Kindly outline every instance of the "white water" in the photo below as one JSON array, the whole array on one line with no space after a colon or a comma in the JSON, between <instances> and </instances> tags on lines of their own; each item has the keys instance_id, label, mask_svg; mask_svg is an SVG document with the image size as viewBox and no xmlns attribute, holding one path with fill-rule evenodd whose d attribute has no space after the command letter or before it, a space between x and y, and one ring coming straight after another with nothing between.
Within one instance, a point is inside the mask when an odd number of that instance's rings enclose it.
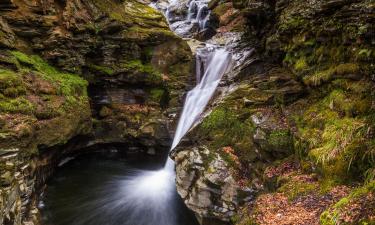
<instances>
[{"instance_id":1,"label":"white water","mask_svg":"<svg viewBox=\"0 0 375 225\"><path fill-rule=\"evenodd\" d=\"M169 0L167 6L165 2L154 2L150 4L150 6L163 12L169 24L171 29L177 34L183 37L192 37L194 33L202 31L209 28L210 11L208 5L209 0L191 0L187 3L183 3L177 0ZM187 10L186 14L180 13L182 8Z\"/></svg>"},{"instance_id":2,"label":"white water","mask_svg":"<svg viewBox=\"0 0 375 225\"><path fill-rule=\"evenodd\" d=\"M171 203L171 199L175 191L175 180L174 161L168 157L163 169L156 171L138 171L135 175L123 180L121 184L122 193L125 195L121 196L121 203L126 205L132 209L128 216L131 221L135 221L145 213L152 215L148 221L143 221L136 225L177 225L173 216L176 212ZM232 55L226 50L213 45L206 44L206 46L197 50L196 57L196 76L197 84L195 88L188 92L177 128L175 134L171 148L172 151L180 142L183 137L198 120L212 97L222 77L227 70L231 63ZM192 23L199 22L199 29L204 29L209 17L209 12L205 1L192 0L189 6L188 18L185 18ZM169 21L171 14L168 7L165 14Z\"/></svg>"},{"instance_id":3,"label":"white water","mask_svg":"<svg viewBox=\"0 0 375 225\"><path fill-rule=\"evenodd\" d=\"M210 15L210 13L208 9L208 3L207 1L197 0L192 0L189 4L187 21L192 22L197 22L199 25L199 29L202 30L206 28L206 25Z\"/></svg>"},{"instance_id":4,"label":"white water","mask_svg":"<svg viewBox=\"0 0 375 225\"><path fill-rule=\"evenodd\" d=\"M231 61L231 56L229 52L222 48L217 48L210 46L213 50L202 49L198 49L197 54L197 79L199 82L197 86L192 90L188 92L180 119L177 128L172 145L171 150L173 150L179 143L183 137L189 130L199 119L205 108L212 97L223 75L226 71ZM203 77L201 76L202 66L204 73Z\"/></svg>"},{"instance_id":5,"label":"white water","mask_svg":"<svg viewBox=\"0 0 375 225\"><path fill-rule=\"evenodd\" d=\"M132 209L127 211L127 217L129 221L138 221L136 225L177 225L175 216L176 210L173 206L173 197L176 193L175 186L175 180L174 161L168 157L166 162L164 168L158 171L136 171L134 175L125 177L120 183L121 194L117 196L113 196L108 199L116 199L113 201L103 203L107 207L111 207L111 211L120 208L127 208ZM215 46L206 44L206 47L197 50L197 84L195 88L188 92L175 135L171 149L174 149L189 130L200 118L202 113L212 97L223 75L227 70L231 62L231 54L223 48L219 48ZM147 212L147 216L142 215Z\"/></svg>"}]
</instances>

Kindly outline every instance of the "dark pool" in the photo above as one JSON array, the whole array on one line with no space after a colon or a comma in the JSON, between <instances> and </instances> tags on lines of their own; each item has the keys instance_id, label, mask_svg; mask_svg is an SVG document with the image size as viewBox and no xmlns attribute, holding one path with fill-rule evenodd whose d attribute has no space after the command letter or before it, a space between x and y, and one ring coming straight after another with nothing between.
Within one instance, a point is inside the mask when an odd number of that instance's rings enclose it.
<instances>
[{"instance_id":1,"label":"dark pool","mask_svg":"<svg viewBox=\"0 0 375 225\"><path fill-rule=\"evenodd\" d=\"M159 169L162 165L158 160L152 159L139 161L139 159L118 159L103 157L103 154L91 154L77 157L57 169L55 173L47 184L47 188L39 205L42 215L42 221L44 225L198 225L193 213L187 209L178 195L174 186L168 193L168 200L158 200L159 198L148 200L148 198L134 199L132 191L145 191L129 185L128 179L137 174ZM129 188L124 188L127 184Z\"/></svg>"}]
</instances>

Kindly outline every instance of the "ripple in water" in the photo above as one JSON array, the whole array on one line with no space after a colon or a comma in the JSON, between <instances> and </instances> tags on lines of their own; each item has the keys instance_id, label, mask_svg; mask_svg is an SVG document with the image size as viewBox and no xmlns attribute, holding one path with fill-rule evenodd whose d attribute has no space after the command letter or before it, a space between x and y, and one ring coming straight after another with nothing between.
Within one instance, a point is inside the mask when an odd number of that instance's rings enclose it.
<instances>
[{"instance_id":1,"label":"ripple in water","mask_svg":"<svg viewBox=\"0 0 375 225\"><path fill-rule=\"evenodd\" d=\"M137 168L131 167L129 163L113 160L106 160L85 156L74 160L68 163L58 170L53 178L49 183L44 200L41 204L44 224L49 225L196 225L198 224L192 213L184 206L176 191L174 181L175 176L174 173L164 169L158 170L146 170L153 166L149 164L142 168Z\"/></svg>"}]
</instances>

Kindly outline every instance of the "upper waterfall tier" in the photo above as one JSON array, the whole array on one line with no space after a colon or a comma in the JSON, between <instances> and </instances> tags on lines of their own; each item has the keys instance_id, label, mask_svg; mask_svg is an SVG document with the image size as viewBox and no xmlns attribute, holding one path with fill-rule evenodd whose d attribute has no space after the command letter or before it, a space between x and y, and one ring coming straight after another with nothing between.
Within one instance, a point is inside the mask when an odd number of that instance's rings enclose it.
<instances>
[{"instance_id":1,"label":"upper waterfall tier","mask_svg":"<svg viewBox=\"0 0 375 225\"><path fill-rule=\"evenodd\" d=\"M158 9L163 12L166 18L169 23L172 30L178 35L184 37L193 37L197 34L201 32L206 32L213 33L214 31L210 23L210 17L211 13L208 7L208 0L204 0L174 1L173 0L168 2L168 4L158 3L153 3L152 6Z\"/></svg>"},{"instance_id":2,"label":"upper waterfall tier","mask_svg":"<svg viewBox=\"0 0 375 225\"><path fill-rule=\"evenodd\" d=\"M200 119L201 115L212 97L222 77L231 65L232 58L230 53L226 49L206 44L206 47L197 50L197 60L196 62L197 66L196 73L198 85L195 88L188 92L183 109L174 138L171 150L176 147L183 137L196 122Z\"/></svg>"}]
</instances>

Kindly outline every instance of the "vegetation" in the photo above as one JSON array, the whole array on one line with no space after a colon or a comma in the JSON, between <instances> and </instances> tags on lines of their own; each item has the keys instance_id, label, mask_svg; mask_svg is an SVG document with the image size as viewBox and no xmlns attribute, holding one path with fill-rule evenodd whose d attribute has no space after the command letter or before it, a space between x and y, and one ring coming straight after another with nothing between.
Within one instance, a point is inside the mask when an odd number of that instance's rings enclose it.
<instances>
[{"instance_id":1,"label":"vegetation","mask_svg":"<svg viewBox=\"0 0 375 225\"><path fill-rule=\"evenodd\" d=\"M54 117L58 115L66 109L75 107L79 104L86 104L87 100L87 82L77 75L61 72L50 65L38 56L34 55L27 55L18 51L10 52L9 61L14 63L17 67L18 72L7 69L0 69L0 112L9 113L19 113L31 115L35 114L37 118L45 119ZM29 89L34 85L38 86L36 90L43 94L43 110L38 109L36 100L31 101L29 96L31 91L36 91ZM57 100L55 95L64 97L65 101L63 108L57 108L53 106ZM31 83L26 78L34 75L37 79Z\"/></svg>"},{"instance_id":2,"label":"vegetation","mask_svg":"<svg viewBox=\"0 0 375 225\"><path fill-rule=\"evenodd\" d=\"M0 97L0 112L11 113L12 113L33 114L35 110L35 106L29 101L23 97L21 97L14 99L1 98L1 95Z\"/></svg>"},{"instance_id":3,"label":"vegetation","mask_svg":"<svg viewBox=\"0 0 375 225\"><path fill-rule=\"evenodd\" d=\"M109 75L109 76L114 74L115 71L112 68L103 66L95 65L91 64L87 66L91 69L91 70L99 72L105 75Z\"/></svg>"},{"instance_id":4,"label":"vegetation","mask_svg":"<svg viewBox=\"0 0 375 225\"><path fill-rule=\"evenodd\" d=\"M310 76L308 76L304 78L304 82L308 85L313 86L318 86L322 84L335 78L345 77L345 75L352 75L357 74L360 72L359 67L357 64L349 63L345 63L347 64L340 64L337 66L328 69L323 71L319 71Z\"/></svg>"},{"instance_id":5,"label":"vegetation","mask_svg":"<svg viewBox=\"0 0 375 225\"><path fill-rule=\"evenodd\" d=\"M34 55L30 56L18 51L12 51L11 53L17 61L18 69L23 73L34 72L43 79L47 80L58 87L58 94L66 97L68 102L69 101L73 102L79 100L81 96L87 96L86 89L88 84L85 80L74 74L64 73L59 71L50 65L38 56Z\"/></svg>"},{"instance_id":6,"label":"vegetation","mask_svg":"<svg viewBox=\"0 0 375 225\"><path fill-rule=\"evenodd\" d=\"M301 135L301 140L306 143L305 149L309 152L310 157L324 170L323 174L329 179L339 178L344 181L351 173L355 174L362 170L362 177L365 171L374 166L373 155L373 140L370 138L366 138L367 132L372 125L368 122L368 118L372 116L374 112L369 111L369 103L368 92L362 94L360 93L353 94L342 89L334 89L324 98L311 105L300 119L298 124Z\"/></svg>"},{"instance_id":7,"label":"vegetation","mask_svg":"<svg viewBox=\"0 0 375 225\"><path fill-rule=\"evenodd\" d=\"M317 193L318 190L319 192L319 185L316 183L312 182L308 182L299 180L295 180L291 179L291 180L282 185L278 190L278 192L280 192L286 195L290 201L294 200L298 197L313 193Z\"/></svg>"},{"instance_id":8,"label":"vegetation","mask_svg":"<svg viewBox=\"0 0 375 225\"><path fill-rule=\"evenodd\" d=\"M136 76L135 79L143 79L146 84L160 85L163 81L163 78L161 73L155 69L153 67L151 64L144 64L139 60L132 60L120 66L124 69L135 76ZM141 76L145 76L144 78Z\"/></svg>"},{"instance_id":9,"label":"vegetation","mask_svg":"<svg viewBox=\"0 0 375 225\"><path fill-rule=\"evenodd\" d=\"M354 189L348 196L343 198L331 207L321 214L320 219L320 223L323 225L354 224L365 225L373 224L374 221L369 217L373 211L373 205L375 201L375 181L373 181L364 186ZM364 210L358 211L356 204L358 205L365 204ZM365 206L369 203L368 207Z\"/></svg>"},{"instance_id":10,"label":"vegetation","mask_svg":"<svg viewBox=\"0 0 375 225\"><path fill-rule=\"evenodd\" d=\"M236 142L240 142L249 137L254 128L250 120L242 121L239 119L237 115L233 113L230 109L222 108L217 108L204 120L201 126L201 131L214 139L212 145L216 148L234 145Z\"/></svg>"}]
</instances>

